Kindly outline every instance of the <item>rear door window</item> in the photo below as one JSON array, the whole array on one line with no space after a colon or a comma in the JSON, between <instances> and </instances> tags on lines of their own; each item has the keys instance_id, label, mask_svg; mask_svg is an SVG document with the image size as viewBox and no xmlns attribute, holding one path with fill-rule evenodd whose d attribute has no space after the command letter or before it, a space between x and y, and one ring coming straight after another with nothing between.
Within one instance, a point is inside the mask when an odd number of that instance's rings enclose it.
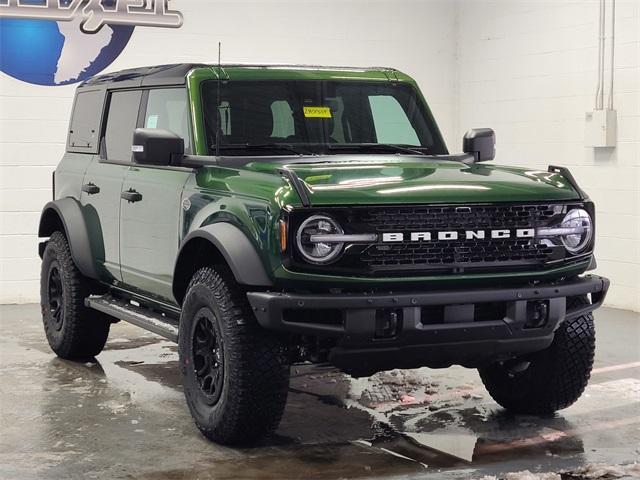
<instances>
[{"instance_id":1,"label":"rear door window","mask_svg":"<svg viewBox=\"0 0 640 480\"><path fill-rule=\"evenodd\" d=\"M140 102L142 91L137 90L133 91L119 91L110 93L110 98L104 140L104 150L101 156L109 161L121 163L126 162L131 162L132 156L132 148L134 131L137 125Z\"/></svg>"}]
</instances>

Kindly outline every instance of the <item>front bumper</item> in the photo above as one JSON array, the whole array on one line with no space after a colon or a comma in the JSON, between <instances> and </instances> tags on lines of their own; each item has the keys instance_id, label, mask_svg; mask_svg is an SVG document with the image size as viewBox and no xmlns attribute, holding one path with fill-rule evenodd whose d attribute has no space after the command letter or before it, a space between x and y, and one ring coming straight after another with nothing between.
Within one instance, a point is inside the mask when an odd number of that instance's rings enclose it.
<instances>
[{"instance_id":1,"label":"front bumper","mask_svg":"<svg viewBox=\"0 0 640 480\"><path fill-rule=\"evenodd\" d=\"M419 366L444 367L455 363L470 366L477 366L487 362L542 350L552 343L554 332L563 321L580 316L601 306L609 286L609 280L598 276L588 275L563 281L518 287L466 289L438 291L378 294L355 293L351 294L304 294L261 292L249 292L247 296L260 325L267 329L309 335L337 337L336 347L331 350L330 361L346 370L354 371L359 368L367 372L395 368L411 368ZM566 298L591 294L591 304L567 310ZM538 305L543 305L545 320L540 324L530 322ZM482 318L487 305L491 306L492 318ZM495 312L504 312L497 318Z\"/></svg>"}]
</instances>

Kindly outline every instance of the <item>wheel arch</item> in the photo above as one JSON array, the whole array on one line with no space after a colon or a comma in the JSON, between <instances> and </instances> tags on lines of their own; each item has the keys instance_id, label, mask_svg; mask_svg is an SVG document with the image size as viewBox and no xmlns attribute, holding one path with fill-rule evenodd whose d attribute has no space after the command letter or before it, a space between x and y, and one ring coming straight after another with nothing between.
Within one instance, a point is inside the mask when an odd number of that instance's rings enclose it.
<instances>
[{"instance_id":1,"label":"wheel arch","mask_svg":"<svg viewBox=\"0 0 640 480\"><path fill-rule=\"evenodd\" d=\"M38 236L42 238L50 237L54 232L59 230L64 233L70 248L73 260L80 272L86 277L94 279L98 278L91 247L88 230L78 201L70 197L60 199L49 202L43 208L38 227ZM43 256L46 242L41 242L39 246L39 256Z\"/></svg>"},{"instance_id":2,"label":"wheel arch","mask_svg":"<svg viewBox=\"0 0 640 480\"><path fill-rule=\"evenodd\" d=\"M244 233L238 227L226 222L218 222L203 227L190 233L184 240L177 257L173 277L173 295L178 304L182 304L190 280L194 273L201 267L221 264L228 267L239 284L266 287L271 286L272 282L254 246Z\"/></svg>"}]
</instances>

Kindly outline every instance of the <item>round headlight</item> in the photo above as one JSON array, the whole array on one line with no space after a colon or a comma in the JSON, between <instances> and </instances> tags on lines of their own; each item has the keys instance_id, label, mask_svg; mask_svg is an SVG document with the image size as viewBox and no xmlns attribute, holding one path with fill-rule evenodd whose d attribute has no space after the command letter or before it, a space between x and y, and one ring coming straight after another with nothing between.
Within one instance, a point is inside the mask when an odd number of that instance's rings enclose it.
<instances>
[{"instance_id":1,"label":"round headlight","mask_svg":"<svg viewBox=\"0 0 640 480\"><path fill-rule=\"evenodd\" d=\"M590 243L593 233L592 219L588 212L582 209L573 209L566 214L560 225L560 229L567 229L567 233L560 236L561 240L566 249L570 252L575 254L580 252Z\"/></svg>"},{"instance_id":2,"label":"round headlight","mask_svg":"<svg viewBox=\"0 0 640 480\"><path fill-rule=\"evenodd\" d=\"M328 216L320 215L315 215L310 217L302 223L297 232L296 237L296 241L299 252L308 262L316 264L324 264L333 260L341 253L344 243L328 242L322 242L322 235L342 235L344 232L337 222Z\"/></svg>"}]
</instances>

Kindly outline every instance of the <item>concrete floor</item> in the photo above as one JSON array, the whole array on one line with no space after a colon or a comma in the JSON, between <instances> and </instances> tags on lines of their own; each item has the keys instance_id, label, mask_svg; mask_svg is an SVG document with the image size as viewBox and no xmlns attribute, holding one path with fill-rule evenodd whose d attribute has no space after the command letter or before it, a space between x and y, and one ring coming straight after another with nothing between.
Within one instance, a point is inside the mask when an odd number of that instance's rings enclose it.
<instances>
[{"instance_id":1,"label":"concrete floor","mask_svg":"<svg viewBox=\"0 0 640 480\"><path fill-rule=\"evenodd\" d=\"M113 326L107 347L95 363L73 363L56 358L46 344L37 305L0 307L0 479L134 478L139 479L276 479L419 478L456 479L504 477L508 471L566 472L561 478L619 478L600 476L593 466L579 475L579 469L591 464L624 465L625 478L640 478L640 467L627 466L640 458L640 315L614 309L601 309L597 316L598 344L595 370L585 395L573 406L552 417L514 416L504 413L485 392L475 371L456 367L445 370L415 370L388 372L366 379L354 380L330 369L294 368L288 404L278 435L258 448L232 450L206 441L193 425L184 401L177 366L176 346L140 329L121 322ZM608 466L599 473L616 473Z\"/></svg>"}]
</instances>

